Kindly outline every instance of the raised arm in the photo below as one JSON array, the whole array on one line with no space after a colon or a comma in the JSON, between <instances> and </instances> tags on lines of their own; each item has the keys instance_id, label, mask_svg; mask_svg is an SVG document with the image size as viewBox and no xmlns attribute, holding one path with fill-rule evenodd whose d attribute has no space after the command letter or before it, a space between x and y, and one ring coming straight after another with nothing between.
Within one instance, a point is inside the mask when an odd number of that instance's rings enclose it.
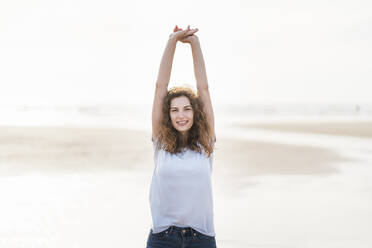
<instances>
[{"instance_id":1,"label":"raised arm","mask_svg":"<svg viewBox=\"0 0 372 248\"><path fill-rule=\"evenodd\" d=\"M187 41L191 44L194 68L194 72L196 80L198 93L201 100L204 106L204 112L206 115L209 126L211 131L210 136L210 140L216 141L215 131L214 124L214 115L209 89L205 65L201 48L199 40L196 35L192 35L183 40L183 42Z\"/></svg>"},{"instance_id":2,"label":"raised arm","mask_svg":"<svg viewBox=\"0 0 372 248\"><path fill-rule=\"evenodd\" d=\"M161 122L163 118L162 109L163 101L167 93L167 88L169 83L171 72L173 60L177 42L174 38L170 37L165 48L161 61L155 88L155 94L153 102L152 115L152 140L155 140L160 132Z\"/></svg>"},{"instance_id":3,"label":"raised arm","mask_svg":"<svg viewBox=\"0 0 372 248\"><path fill-rule=\"evenodd\" d=\"M161 122L163 118L162 107L164 99L167 93L167 90L171 74L173 60L177 42L187 36L191 35L197 31L188 29L183 31L178 29L176 25L172 34L170 35L161 60L158 76L156 83L155 92L152 111L152 140L155 140L159 134L161 125Z\"/></svg>"}]
</instances>

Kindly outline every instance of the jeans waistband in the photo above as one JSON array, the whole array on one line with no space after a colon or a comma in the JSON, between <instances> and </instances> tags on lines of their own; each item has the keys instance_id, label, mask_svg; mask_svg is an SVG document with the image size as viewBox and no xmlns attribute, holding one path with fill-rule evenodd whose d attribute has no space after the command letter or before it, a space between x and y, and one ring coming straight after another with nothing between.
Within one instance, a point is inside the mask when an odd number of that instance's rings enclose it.
<instances>
[{"instance_id":1,"label":"jeans waistband","mask_svg":"<svg viewBox=\"0 0 372 248\"><path fill-rule=\"evenodd\" d=\"M195 235L196 230L190 227L182 227L174 226L170 226L168 229L169 234L171 234L173 232L179 232L186 235Z\"/></svg>"}]
</instances>

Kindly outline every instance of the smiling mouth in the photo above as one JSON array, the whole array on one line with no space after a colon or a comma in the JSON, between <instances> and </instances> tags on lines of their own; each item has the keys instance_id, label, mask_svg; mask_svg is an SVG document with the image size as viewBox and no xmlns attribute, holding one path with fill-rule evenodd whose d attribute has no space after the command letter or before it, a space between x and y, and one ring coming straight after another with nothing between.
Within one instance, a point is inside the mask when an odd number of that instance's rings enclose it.
<instances>
[{"instance_id":1,"label":"smiling mouth","mask_svg":"<svg viewBox=\"0 0 372 248\"><path fill-rule=\"evenodd\" d=\"M181 126L185 126L188 122L189 121L179 121L181 122L176 122L177 124Z\"/></svg>"}]
</instances>

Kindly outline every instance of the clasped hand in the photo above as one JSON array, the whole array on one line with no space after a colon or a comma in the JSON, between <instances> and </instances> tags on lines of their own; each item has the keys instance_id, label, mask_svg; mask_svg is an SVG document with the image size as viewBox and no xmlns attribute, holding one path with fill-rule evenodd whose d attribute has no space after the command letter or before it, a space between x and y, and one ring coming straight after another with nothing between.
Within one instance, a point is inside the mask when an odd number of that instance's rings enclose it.
<instances>
[{"instance_id":1,"label":"clasped hand","mask_svg":"<svg viewBox=\"0 0 372 248\"><path fill-rule=\"evenodd\" d=\"M193 29L190 29L190 25L188 25L187 29L183 30L176 25L174 29L172 35L171 33L170 38L177 40L175 41L180 41L184 43L190 43L195 42L198 38L195 34L198 30L197 28Z\"/></svg>"}]
</instances>

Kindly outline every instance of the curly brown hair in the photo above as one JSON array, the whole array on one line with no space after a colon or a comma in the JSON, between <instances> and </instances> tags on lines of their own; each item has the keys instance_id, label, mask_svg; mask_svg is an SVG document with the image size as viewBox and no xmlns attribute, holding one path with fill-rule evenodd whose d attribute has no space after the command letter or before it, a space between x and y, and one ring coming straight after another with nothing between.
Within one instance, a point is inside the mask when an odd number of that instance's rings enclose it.
<instances>
[{"instance_id":1,"label":"curly brown hair","mask_svg":"<svg viewBox=\"0 0 372 248\"><path fill-rule=\"evenodd\" d=\"M198 95L190 88L183 86L177 86L168 90L167 96L164 98L164 102L162 110L164 118L163 119L159 136L157 140L157 149L163 149L172 154L176 154L182 152L182 149L186 147L193 151L203 154L203 149L209 158L213 151L214 143L210 138L210 128L207 122L206 116L203 110L203 105ZM180 141L181 133L173 127L170 116L170 106L172 99L185 95L189 100L194 112L193 123L192 127L188 130L188 136L186 144L182 145Z\"/></svg>"}]
</instances>

